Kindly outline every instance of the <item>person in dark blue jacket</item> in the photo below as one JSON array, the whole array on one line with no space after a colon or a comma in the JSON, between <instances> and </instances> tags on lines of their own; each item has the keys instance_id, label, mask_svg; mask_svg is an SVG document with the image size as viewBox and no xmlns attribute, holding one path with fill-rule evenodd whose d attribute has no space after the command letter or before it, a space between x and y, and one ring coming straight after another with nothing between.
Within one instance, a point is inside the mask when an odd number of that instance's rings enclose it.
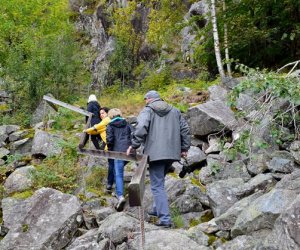
<instances>
[{"instance_id":1,"label":"person in dark blue jacket","mask_svg":"<svg viewBox=\"0 0 300 250\"><path fill-rule=\"evenodd\" d=\"M122 119L122 112L118 109L114 108L109 110L108 115L111 120L106 129L106 137L108 149L110 151L126 152L128 148L131 144L131 134L132 130L131 127L123 117ZM124 166L126 165L127 161L115 159L114 162L115 179L116 185L116 193L118 198L118 202L116 206L117 211L122 211L126 201L123 195L124 187L123 189L124 179L123 181L124 173Z\"/></svg>"},{"instance_id":2,"label":"person in dark blue jacket","mask_svg":"<svg viewBox=\"0 0 300 250\"><path fill-rule=\"evenodd\" d=\"M92 127L97 124L100 123L101 119L100 118L100 105L97 100L96 96L93 94L91 95L90 95L88 100L87 111L92 113L93 115L91 121L90 127ZM94 134L96 135L89 135L91 136L91 140L93 143L96 149L100 149L100 147L99 143L101 142L101 138L99 134ZM86 141L87 141L89 137L86 137ZM85 141L84 145L86 143Z\"/></svg>"}]
</instances>

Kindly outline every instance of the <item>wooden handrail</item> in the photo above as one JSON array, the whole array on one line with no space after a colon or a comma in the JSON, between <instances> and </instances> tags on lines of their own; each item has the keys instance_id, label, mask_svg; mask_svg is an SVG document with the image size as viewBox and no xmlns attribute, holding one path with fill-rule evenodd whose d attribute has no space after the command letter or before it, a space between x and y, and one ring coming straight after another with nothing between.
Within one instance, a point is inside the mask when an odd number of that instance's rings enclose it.
<instances>
[{"instance_id":1,"label":"wooden handrail","mask_svg":"<svg viewBox=\"0 0 300 250\"><path fill-rule=\"evenodd\" d=\"M133 161L137 162L138 167L137 167L129 185L128 184L129 204L131 206L141 206L143 199L145 187L145 178L147 166L148 159L148 155L128 155L123 152L109 151L90 149L84 149L79 147L77 151L81 154L87 155L95 157L104 157L114 159L118 159L128 161Z\"/></svg>"}]
</instances>

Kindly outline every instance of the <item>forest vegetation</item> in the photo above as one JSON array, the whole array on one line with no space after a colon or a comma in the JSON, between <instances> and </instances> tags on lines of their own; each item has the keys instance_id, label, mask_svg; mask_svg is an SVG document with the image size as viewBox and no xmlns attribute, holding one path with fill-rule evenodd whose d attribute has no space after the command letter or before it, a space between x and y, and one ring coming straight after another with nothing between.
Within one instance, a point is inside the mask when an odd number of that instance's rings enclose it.
<instances>
[{"instance_id":1,"label":"forest vegetation","mask_svg":"<svg viewBox=\"0 0 300 250\"><path fill-rule=\"evenodd\" d=\"M211 24L196 14L187 20L185 16L194 0L160 0L128 1L127 6L118 6L117 1L93 0L81 1L86 7L83 14L92 15L97 7L101 6L107 21L107 35L115 37L115 49L110 58L110 63L108 80L101 85L101 92L106 94L101 96L101 101L110 106L125 106L124 101L129 103L128 113L135 104L142 105L142 93L150 89L160 90L165 98L172 102L172 97L177 95L177 86L184 86L199 90L207 88L218 75ZM11 115L1 117L1 123L18 123L28 127L31 112L37 105L44 94L51 93L58 99L83 106L87 97L87 90L92 80L90 65L95 56L95 51L88 46L89 38L82 32L77 31L74 24L79 14L71 11L67 0L2 0L0 8L1 13L0 20L0 67L1 89L10 92L14 97L12 118ZM224 1L216 1L216 14L222 59L224 57L224 28L227 27L229 61L223 60L223 65L230 62L235 76L241 76L245 74L241 69L240 65L267 71L275 71L287 63L299 60L300 50L300 2L295 0L273 1L228 0ZM183 57L180 47L182 38L179 33L187 26L191 27L196 37L193 43L193 59ZM189 79L176 79L171 73L182 68L195 72L196 77ZM147 7L148 13L146 26L143 22L139 9L141 5ZM140 53L145 45L149 48L147 54ZM183 112L188 107L185 103L179 105ZM172 65L160 66L169 61L173 61ZM297 94L298 88L291 91ZM222 7L226 3L226 12ZM130 93L132 100L127 99Z\"/></svg>"}]
</instances>

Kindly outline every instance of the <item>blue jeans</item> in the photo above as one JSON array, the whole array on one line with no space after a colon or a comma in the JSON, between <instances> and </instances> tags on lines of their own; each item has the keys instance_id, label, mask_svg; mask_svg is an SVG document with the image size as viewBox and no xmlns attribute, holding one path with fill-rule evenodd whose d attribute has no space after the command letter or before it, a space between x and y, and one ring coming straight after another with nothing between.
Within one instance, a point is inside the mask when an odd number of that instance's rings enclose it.
<instances>
[{"instance_id":1,"label":"blue jeans","mask_svg":"<svg viewBox=\"0 0 300 250\"><path fill-rule=\"evenodd\" d=\"M172 162L167 160L161 160L159 161L154 161L149 163L149 171L150 175L151 189L153 197L153 212L156 212L159 218L160 223L168 224L171 223L171 217L169 211L168 197L167 197L164 184L165 184L165 176L169 167Z\"/></svg>"},{"instance_id":2,"label":"blue jeans","mask_svg":"<svg viewBox=\"0 0 300 250\"><path fill-rule=\"evenodd\" d=\"M108 169L107 184L109 186L113 186L114 180L115 182L114 166L114 159L108 159Z\"/></svg>"},{"instance_id":3,"label":"blue jeans","mask_svg":"<svg viewBox=\"0 0 300 250\"><path fill-rule=\"evenodd\" d=\"M127 162L122 160L114 160L115 179L116 183L116 193L118 198L123 195L124 187L123 189L124 181L124 166L125 166Z\"/></svg>"}]
</instances>

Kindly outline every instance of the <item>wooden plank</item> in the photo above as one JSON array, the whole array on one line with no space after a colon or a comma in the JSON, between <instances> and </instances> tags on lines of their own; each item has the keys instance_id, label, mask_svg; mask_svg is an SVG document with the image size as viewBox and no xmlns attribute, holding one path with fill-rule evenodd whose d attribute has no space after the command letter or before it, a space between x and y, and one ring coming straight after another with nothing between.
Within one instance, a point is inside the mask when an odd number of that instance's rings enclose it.
<instances>
[{"instance_id":1,"label":"wooden plank","mask_svg":"<svg viewBox=\"0 0 300 250\"><path fill-rule=\"evenodd\" d=\"M147 155L143 155L142 159L138 162L138 166L133 176L131 181L128 186L129 200L129 204L131 207L134 206L142 206L142 204L145 188L145 178L147 167L148 157Z\"/></svg>"},{"instance_id":2,"label":"wooden plank","mask_svg":"<svg viewBox=\"0 0 300 250\"><path fill-rule=\"evenodd\" d=\"M61 106L76 112L82 114L86 116L88 116L93 113L91 113L87 111L71 105L58 100L53 98L46 95L43 96L43 100L44 100L51 103Z\"/></svg>"},{"instance_id":3,"label":"wooden plank","mask_svg":"<svg viewBox=\"0 0 300 250\"><path fill-rule=\"evenodd\" d=\"M80 140L79 147L78 145L79 149L85 148L84 147L87 141L88 134L84 132L81 135ZM91 121L92 117L92 114L90 114L88 118L87 123L85 125L84 129L88 129L90 126Z\"/></svg>"},{"instance_id":4,"label":"wooden plank","mask_svg":"<svg viewBox=\"0 0 300 250\"><path fill-rule=\"evenodd\" d=\"M129 156L125 153L124 152L108 151L101 150L87 149L79 148L78 151L79 153L96 157L104 157L114 159L118 159L128 161L140 161L143 157L143 155L129 155Z\"/></svg>"}]
</instances>

